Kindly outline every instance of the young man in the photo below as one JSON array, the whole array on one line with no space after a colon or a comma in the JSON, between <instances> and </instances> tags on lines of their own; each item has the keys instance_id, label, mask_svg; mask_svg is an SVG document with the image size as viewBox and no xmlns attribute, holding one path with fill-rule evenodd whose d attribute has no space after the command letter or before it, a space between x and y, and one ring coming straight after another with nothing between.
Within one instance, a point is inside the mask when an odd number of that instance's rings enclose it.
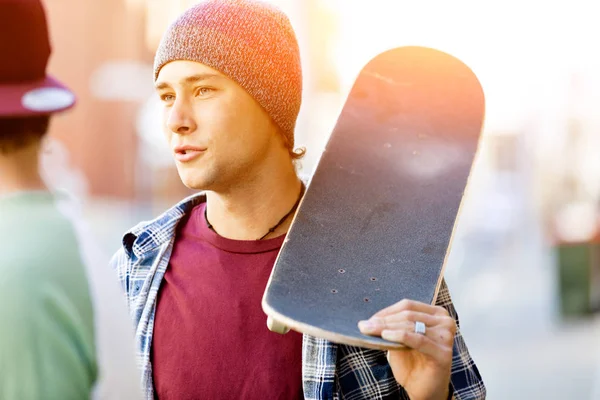
<instances>
[{"instance_id":1,"label":"young man","mask_svg":"<svg viewBox=\"0 0 600 400\"><path fill-rule=\"evenodd\" d=\"M121 300L118 282L100 261L80 222L74 219L73 208L64 196L50 192L45 185L38 169L43 137L47 131L51 113L66 110L74 105L75 97L67 88L46 74L46 66L51 52L43 6L38 0L0 0L0 119L0 398L4 400L71 399L135 399L141 397L139 385L131 382L140 379L135 364L133 335L125 304Z\"/></svg>"},{"instance_id":2,"label":"young man","mask_svg":"<svg viewBox=\"0 0 600 400\"><path fill-rule=\"evenodd\" d=\"M282 336L268 331L260 299L304 188L295 171L294 160L302 155L294 149L294 128L300 106L302 84L299 51L295 35L286 16L270 5L250 0L207 0L189 9L172 24L164 36L155 57L155 86L163 105L164 132L184 185L205 192L182 201L153 221L140 223L124 236L123 245L111 262L118 272L135 322L138 351L147 398L274 399L449 399L484 399L486 389L457 329L457 317L444 283L436 306L402 301L361 324L362 331L406 344L410 349L388 353L342 345L292 332ZM426 324L425 335L415 332L416 321Z\"/></svg>"}]
</instances>

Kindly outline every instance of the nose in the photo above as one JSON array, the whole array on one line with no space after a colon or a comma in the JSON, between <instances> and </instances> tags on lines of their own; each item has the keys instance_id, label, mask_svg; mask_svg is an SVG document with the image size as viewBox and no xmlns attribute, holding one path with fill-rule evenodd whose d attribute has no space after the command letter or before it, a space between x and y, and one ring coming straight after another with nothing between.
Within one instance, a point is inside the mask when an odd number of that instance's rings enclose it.
<instances>
[{"instance_id":1,"label":"nose","mask_svg":"<svg viewBox=\"0 0 600 400\"><path fill-rule=\"evenodd\" d=\"M188 102L177 99L169 111L167 122L167 126L174 134L187 134L195 131L197 127L195 121L192 108Z\"/></svg>"}]
</instances>

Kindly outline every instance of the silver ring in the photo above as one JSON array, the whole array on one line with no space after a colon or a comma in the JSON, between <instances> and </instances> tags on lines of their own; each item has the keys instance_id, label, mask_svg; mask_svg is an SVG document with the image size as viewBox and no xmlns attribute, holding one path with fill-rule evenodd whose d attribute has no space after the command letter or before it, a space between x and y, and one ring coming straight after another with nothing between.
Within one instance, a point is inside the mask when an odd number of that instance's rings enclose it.
<instances>
[{"instance_id":1,"label":"silver ring","mask_svg":"<svg viewBox=\"0 0 600 400\"><path fill-rule=\"evenodd\" d=\"M426 331L426 326L423 322L417 321L415 323L415 327L414 332L418 334L425 335Z\"/></svg>"}]
</instances>

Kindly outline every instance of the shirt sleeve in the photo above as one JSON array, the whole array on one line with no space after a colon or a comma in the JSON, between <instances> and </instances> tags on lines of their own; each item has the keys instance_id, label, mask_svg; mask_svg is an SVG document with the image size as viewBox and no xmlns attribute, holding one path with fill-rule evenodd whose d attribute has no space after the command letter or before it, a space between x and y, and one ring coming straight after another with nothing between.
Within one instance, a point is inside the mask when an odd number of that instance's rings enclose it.
<instances>
[{"instance_id":1,"label":"shirt sleeve","mask_svg":"<svg viewBox=\"0 0 600 400\"><path fill-rule=\"evenodd\" d=\"M436 305L444 307L455 320L458 328L455 336L453 348L453 358L451 374L451 393L454 399L467 400L486 399L486 389L481 376L477 367L472 359L460 330L460 324L458 315L452 302L450 294L445 280L443 280L437 298Z\"/></svg>"}]
</instances>

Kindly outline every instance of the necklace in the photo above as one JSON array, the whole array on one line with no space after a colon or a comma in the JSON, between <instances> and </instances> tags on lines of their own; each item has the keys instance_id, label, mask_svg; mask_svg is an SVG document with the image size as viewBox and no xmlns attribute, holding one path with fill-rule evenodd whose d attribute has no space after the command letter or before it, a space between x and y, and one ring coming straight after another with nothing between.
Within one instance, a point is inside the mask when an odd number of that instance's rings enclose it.
<instances>
[{"instance_id":1,"label":"necklace","mask_svg":"<svg viewBox=\"0 0 600 400\"><path fill-rule=\"evenodd\" d=\"M267 236L272 233L292 214L297 208L301 200L305 190L304 184L302 184L300 193L298 198L292 208L280 219L278 223L273 226L261 237L256 240L263 240ZM216 233L215 229L209 221L207 217L207 207L205 207L204 213L204 217L208 227L210 229Z\"/></svg>"}]
</instances>

